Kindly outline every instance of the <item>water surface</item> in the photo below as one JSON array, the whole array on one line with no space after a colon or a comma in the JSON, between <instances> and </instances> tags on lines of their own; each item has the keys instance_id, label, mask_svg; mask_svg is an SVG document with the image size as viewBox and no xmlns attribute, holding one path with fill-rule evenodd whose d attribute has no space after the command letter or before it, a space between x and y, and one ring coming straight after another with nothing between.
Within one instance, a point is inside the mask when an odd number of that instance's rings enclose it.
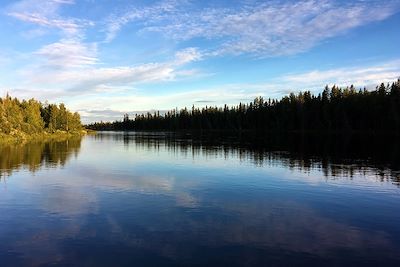
<instances>
[{"instance_id":1,"label":"water surface","mask_svg":"<svg viewBox=\"0 0 400 267\"><path fill-rule=\"evenodd\" d=\"M55 142L40 142L23 145L0 145L0 266L197 266L331 265L400 265L400 181L398 145L387 138L373 141L360 139L340 140L334 138L319 140L298 137L282 140L266 137L260 138L216 136L200 137L187 134L106 132L95 135Z\"/></svg>"}]
</instances>

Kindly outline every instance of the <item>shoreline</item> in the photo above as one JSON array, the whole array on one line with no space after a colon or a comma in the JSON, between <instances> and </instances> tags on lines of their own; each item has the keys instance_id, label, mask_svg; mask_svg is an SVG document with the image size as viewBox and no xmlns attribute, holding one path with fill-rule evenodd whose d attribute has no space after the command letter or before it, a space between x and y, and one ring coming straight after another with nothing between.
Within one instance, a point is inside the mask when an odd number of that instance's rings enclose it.
<instances>
[{"instance_id":1,"label":"shoreline","mask_svg":"<svg viewBox=\"0 0 400 267\"><path fill-rule=\"evenodd\" d=\"M180 129L176 130L166 129L99 129L97 130L87 129L88 131L97 132L125 132L148 133L168 133L191 134L196 134L194 135L203 134L221 134L240 135L244 134L263 135L279 135L283 136L288 135L319 135L324 136L328 135L335 136L361 135L366 136L400 136L400 131L389 131L379 130L381 131L346 130L341 131L327 130L322 131L316 130L294 130L290 131L276 130L266 130L244 129L237 130L235 129L209 129L205 130L193 129Z\"/></svg>"},{"instance_id":2,"label":"shoreline","mask_svg":"<svg viewBox=\"0 0 400 267\"><path fill-rule=\"evenodd\" d=\"M83 130L67 132L68 131L57 131L53 133L46 132L31 134L27 134L22 132L18 132L11 134L0 134L0 144L21 144L29 142L42 141L46 141L59 139L63 139L80 136L78 137L96 133L92 130L84 129Z\"/></svg>"}]
</instances>

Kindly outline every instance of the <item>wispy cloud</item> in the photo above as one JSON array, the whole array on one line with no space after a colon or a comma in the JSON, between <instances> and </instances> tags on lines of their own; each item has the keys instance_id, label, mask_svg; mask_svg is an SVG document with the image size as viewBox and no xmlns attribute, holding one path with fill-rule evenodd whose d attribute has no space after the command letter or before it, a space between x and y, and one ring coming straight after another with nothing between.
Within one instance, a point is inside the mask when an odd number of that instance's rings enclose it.
<instances>
[{"instance_id":1,"label":"wispy cloud","mask_svg":"<svg viewBox=\"0 0 400 267\"><path fill-rule=\"evenodd\" d=\"M202 57L202 55L198 48L190 47L179 51L175 54L175 59L174 63L177 65L181 65L195 61L197 61L201 59Z\"/></svg>"},{"instance_id":2,"label":"wispy cloud","mask_svg":"<svg viewBox=\"0 0 400 267\"><path fill-rule=\"evenodd\" d=\"M230 54L243 54L248 53L263 57L293 54L309 49L328 38L336 36L356 27L385 19L399 10L399 3L391 0L377 1L378 0L352 1L347 3L332 1L303 0L298 2L286 1L260 1L250 2L240 8L221 8L209 7L191 10L188 6L176 1L161 2L157 5L140 9L135 8L118 17L114 16L109 21L106 41L111 41L124 24L132 22L139 26L141 32L158 32L170 39L182 41L200 38L214 42L215 48L209 50L210 55Z\"/></svg>"},{"instance_id":3,"label":"wispy cloud","mask_svg":"<svg viewBox=\"0 0 400 267\"><path fill-rule=\"evenodd\" d=\"M23 0L19 1L8 8L7 14L19 20L36 25L47 28L55 28L63 31L64 34L70 37L76 36L80 34L81 30L88 26L94 25L92 24L94 23L87 20L78 19L74 18L64 18L60 16L58 12L60 7L63 5L69 4L70 5L76 3L72 0L44 0L39 3L34 0Z\"/></svg>"},{"instance_id":4,"label":"wispy cloud","mask_svg":"<svg viewBox=\"0 0 400 267\"><path fill-rule=\"evenodd\" d=\"M95 52L90 51L88 47L78 43L65 43L56 43L45 47L34 53L44 58L44 63L40 64L35 67L31 66L22 73L26 81L25 87L29 87L36 88L42 86L42 87L57 88L63 92L57 93L68 95L79 91L81 94L105 92L117 92L123 89L133 88L134 85L144 83L172 81L184 77L196 75L194 71L180 69L190 63L200 59L201 55L196 48L188 48L177 52L173 58L168 61L162 62L147 63L131 66L101 67L95 55Z\"/></svg>"},{"instance_id":5,"label":"wispy cloud","mask_svg":"<svg viewBox=\"0 0 400 267\"><path fill-rule=\"evenodd\" d=\"M39 14L32 14L22 13L13 12L9 13L9 15L23 21L33 23L41 26L57 28L63 30L66 34L70 35L74 35L78 33L81 28L81 25L74 20L53 19L49 19Z\"/></svg>"},{"instance_id":6,"label":"wispy cloud","mask_svg":"<svg viewBox=\"0 0 400 267\"><path fill-rule=\"evenodd\" d=\"M124 11L116 14L112 14L106 21L106 27L105 31L106 33L106 37L105 41L109 42L113 40L124 25L134 21L141 21L146 20L157 21L171 14L175 14L179 12L179 7L188 1L186 0L165 0L150 6L145 6L141 8L135 7L130 7L128 11Z\"/></svg>"},{"instance_id":7,"label":"wispy cloud","mask_svg":"<svg viewBox=\"0 0 400 267\"><path fill-rule=\"evenodd\" d=\"M40 56L43 61L44 58L44 65L53 68L62 68L81 67L98 63L97 54L97 44L84 44L78 41L74 40L70 40L66 39L59 42L54 43L44 46L33 54Z\"/></svg>"},{"instance_id":8,"label":"wispy cloud","mask_svg":"<svg viewBox=\"0 0 400 267\"><path fill-rule=\"evenodd\" d=\"M325 85L331 85L348 86L352 84L359 88L366 86L371 89L382 82L393 82L400 76L400 60L396 60L362 67L338 68L283 75L264 82L254 83L227 83L217 86L189 87L183 92L174 92L166 91L162 93L154 94L136 89L140 84L164 81L169 81L180 78L178 69L186 65L176 65L176 57L169 61L162 63L152 63L129 67L99 68L89 66L87 71L82 72L77 70L63 71L54 74L48 86L48 74L32 73L25 87L31 90L20 89L10 93L16 96L34 96L39 99L66 100L74 96L79 92L79 98L74 98L68 105L73 110L78 110L82 113L85 123L100 120L105 121L119 119L123 113L133 114L147 111L151 111L155 108L162 110L169 110L177 107L215 105L220 106L224 104L235 105L241 102L248 102L259 96L266 98L279 98L292 92L297 92L301 90L309 90L319 94ZM92 95L87 98L81 97L86 94ZM38 88L51 88L46 90L38 90ZM68 87L59 87L64 84L68 84Z\"/></svg>"},{"instance_id":9,"label":"wispy cloud","mask_svg":"<svg viewBox=\"0 0 400 267\"><path fill-rule=\"evenodd\" d=\"M323 71L314 71L302 73L284 75L262 83L246 83L226 84L219 86L196 88L192 88L180 93L168 93L156 95L148 95L135 92L123 96L117 95L104 97L99 95L93 99L81 103L78 101L76 105L89 107L93 110L101 110L102 107L106 107L111 110L120 112L113 114L112 119L116 119L117 115L126 113L133 114L138 113L138 110L151 110L157 102L157 107L162 110L169 110L175 108L189 107L192 105L199 106L214 105L221 106L225 104L231 105L235 105L240 102L245 103L252 101L256 96L262 96L265 98L279 98L292 92L296 93L301 90L309 90L315 93L321 92L325 85L349 86L352 84L359 88L365 87L372 89L382 82L391 82L399 78L400 72L400 60L397 60L364 67L355 67L331 69ZM93 113L86 113L84 117L86 122L95 121L99 116L103 120L107 120L105 114L98 114L98 111Z\"/></svg>"},{"instance_id":10,"label":"wispy cloud","mask_svg":"<svg viewBox=\"0 0 400 267\"><path fill-rule=\"evenodd\" d=\"M352 84L359 87L362 86L375 86L382 82L391 82L399 78L400 78L400 60L396 60L372 66L362 67L355 67L339 68L327 70L316 70L304 73L287 75L281 78L282 80L293 85L304 89L308 88L312 89L324 85L329 85L348 86Z\"/></svg>"},{"instance_id":11,"label":"wispy cloud","mask_svg":"<svg viewBox=\"0 0 400 267\"><path fill-rule=\"evenodd\" d=\"M20 56L15 60L13 54L3 52L5 60L0 58L0 66L13 61L0 85L4 88L17 88L13 94L25 98L33 96L42 100L65 101L74 110L87 109L87 118L97 115L103 118L109 115L96 112L103 109L120 112L139 110L150 110L156 106L162 110L185 106L234 104L251 101L256 96L278 98L294 90L310 90L317 92L327 84L366 86L374 86L378 83L397 79L400 72L400 61L393 61L367 66L364 60L363 67L337 68L342 63L334 59L330 70L325 63L300 73L291 73L286 62L264 80L266 70L257 66L270 66L268 57L291 55L307 51L321 43L358 27L386 19L399 11L400 2L396 0L357 0L353 1L329 0L274 0L270 1L248 0L221 2L210 1L200 2L188 0L162 0L151 4L133 3L108 4L100 7L101 13L82 14L81 10L88 5L90 1L56 0L42 0L39 5L37 0L14 1L10 6L4 8L3 13L8 14L7 22L24 25L18 37L38 38L32 46L28 44L19 52ZM191 83L189 78L203 76L205 72L213 72L215 79L206 80L202 83ZM380 55L378 49L371 49L373 58L389 58L391 54ZM236 72L242 65L250 68L243 74ZM299 55L299 62L304 62L309 54ZM247 55L237 61L230 55ZM264 59L251 66L254 57ZM113 39L120 33L124 35L124 40ZM158 39L155 45L149 37ZM173 88L171 81L176 83L178 89ZM239 75L232 79L231 73ZM108 114L115 117L121 113ZM160 48L156 53L154 47ZM218 60L227 55L224 60ZM254 80L258 83L248 83Z\"/></svg>"}]
</instances>

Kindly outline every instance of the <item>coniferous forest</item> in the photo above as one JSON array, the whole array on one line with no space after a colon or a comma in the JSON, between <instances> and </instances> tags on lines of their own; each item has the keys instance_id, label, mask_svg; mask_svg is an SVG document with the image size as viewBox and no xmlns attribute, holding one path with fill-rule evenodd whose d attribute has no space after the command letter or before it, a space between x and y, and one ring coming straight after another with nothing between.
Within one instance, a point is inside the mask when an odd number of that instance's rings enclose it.
<instances>
[{"instance_id":1,"label":"coniferous forest","mask_svg":"<svg viewBox=\"0 0 400 267\"><path fill-rule=\"evenodd\" d=\"M257 97L253 102L234 106L215 107L207 106L203 108L185 108L180 110L174 109L163 114L159 112L136 115L131 120L127 113L121 121L109 122L100 122L91 124L86 127L95 130L165 130L169 131L182 130L222 130L239 131L243 130L297 132L319 131L334 132L385 132L400 133L400 79L390 84L382 84L374 90L357 89L353 86L342 88L334 86L330 89L327 85L321 93L315 95L308 91L296 94L292 93L279 100Z\"/></svg>"},{"instance_id":2,"label":"coniferous forest","mask_svg":"<svg viewBox=\"0 0 400 267\"><path fill-rule=\"evenodd\" d=\"M79 114L70 112L63 103L59 105L53 104L44 104L34 99L26 100L21 100L7 96L0 99L0 136L13 136L22 137L25 135L31 135L45 133L54 133L58 131L69 132L79 131L83 129Z\"/></svg>"}]
</instances>

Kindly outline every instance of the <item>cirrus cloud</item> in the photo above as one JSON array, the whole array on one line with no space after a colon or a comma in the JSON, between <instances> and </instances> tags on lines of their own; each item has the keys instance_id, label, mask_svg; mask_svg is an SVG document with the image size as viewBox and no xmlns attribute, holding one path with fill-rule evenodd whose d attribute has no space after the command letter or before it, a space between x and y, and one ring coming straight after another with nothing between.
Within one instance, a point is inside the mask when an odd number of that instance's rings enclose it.
<instances>
[{"instance_id":1,"label":"cirrus cloud","mask_svg":"<svg viewBox=\"0 0 400 267\"><path fill-rule=\"evenodd\" d=\"M290 1L260 1L250 2L240 8L235 7L207 7L199 9L190 9L191 5L187 2L175 1L161 2L153 6L148 6L141 8L135 7L123 14L110 16L108 25L106 41L110 41L114 38L124 25L133 22L138 26L140 32L154 32L162 34L168 39L179 41L185 41L199 38L210 41L212 45L208 50L208 55L239 54L251 54L261 57L268 57L294 54L308 50L326 39L342 34L354 28L376 21L384 20L397 12L400 6L398 2L390 0L380 1L375 0L353 1L345 3L336 1L328 1L305 0L296 2Z\"/></svg>"}]
</instances>

